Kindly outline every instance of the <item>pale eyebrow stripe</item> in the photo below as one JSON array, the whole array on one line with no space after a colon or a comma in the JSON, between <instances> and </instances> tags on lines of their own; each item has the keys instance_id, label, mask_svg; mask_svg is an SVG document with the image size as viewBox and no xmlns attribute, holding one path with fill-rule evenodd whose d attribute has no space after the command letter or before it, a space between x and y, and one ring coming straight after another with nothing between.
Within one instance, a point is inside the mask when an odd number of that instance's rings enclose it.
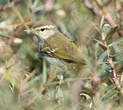
<instances>
[{"instance_id":1,"label":"pale eyebrow stripe","mask_svg":"<svg viewBox=\"0 0 123 110\"><path fill-rule=\"evenodd\" d=\"M44 26L38 27L35 29L47 28L45 29L55 28L55 26L51 25L48 25Z\"/></svg>"},{"instance_id":2,"label":"pale eyebrow stripe","mask_svg":"<svg viewBox=\"0 0 123 110\"><path fill-rule=\"evenodd\" d=\"M47 26L42 26L42 28L47 28L47 29L51 28L55 28L55 26L51 25L45 25Z\"/></svg>"}]
</instances>

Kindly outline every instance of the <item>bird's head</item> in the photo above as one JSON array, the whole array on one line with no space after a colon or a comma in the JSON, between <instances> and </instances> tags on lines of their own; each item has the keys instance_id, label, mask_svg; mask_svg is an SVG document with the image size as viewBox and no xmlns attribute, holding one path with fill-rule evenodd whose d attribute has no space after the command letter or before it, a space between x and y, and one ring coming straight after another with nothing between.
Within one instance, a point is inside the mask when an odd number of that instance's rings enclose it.
<instances>
[{"instance_id":1,"label":"bird's head","mask_svg":"<svg viewBox=\"0 0 123 110\"><path fill-rule=\"evenodd\" d=\"M40 39L44 39L45 40L55 34L56 30L56 26L52 25L44 25L42 26L37 26L27 30L24 31L29 32L30 32L34 34L40 38Z\"/></svg>"}]
</instances>

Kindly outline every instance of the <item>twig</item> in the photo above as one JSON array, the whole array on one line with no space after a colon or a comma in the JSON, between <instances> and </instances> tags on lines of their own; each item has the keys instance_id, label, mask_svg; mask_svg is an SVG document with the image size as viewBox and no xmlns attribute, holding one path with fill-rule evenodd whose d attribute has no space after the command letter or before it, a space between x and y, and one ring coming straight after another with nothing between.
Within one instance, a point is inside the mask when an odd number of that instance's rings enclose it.
<instances>
[{"instance_id":1,"label":"twig","mask_svg":"<svg viewBox=\"0 0 123 110\"><path fill-rule=\"evenodd\" d=\"M112 61L112 57L113 56L109 55L108 56L107 62L110 64L113 74L114 78L113 79L116 85L118 90L119 90L120 92L121 88L119 81L119 78L115 70L115 66L113 60Z\"/></svg>"},{"instance_id":2,"label":"twig","mask_svg":"<svg viewBox=\"0 0 123 110\"><path fill-rule=\"evenodd\" d=\"M117 26L116 25L110 14L109 10L105 7L103 7L102 12L103 10L103 15L104 13L105 17L109 23L113 26Z\"/></svg>"},{"instance_id":3,"label":"twig","mask_svg":"<svg viewBox=\"0 0 123 110\"><path fill-rule=\"evenodd\" d=\"M112 16L111 16L109 11L105 5L104 5L100 7L97 5L97 1L96 0L92 0L91 3L90 5L89 3L89 7L92 11L93 9L93 11L96 15L100 16L104 15L106 19L112 26L116 26L116 24L112 18ZM86 6L87 8L88 6L86 2L84 2ZM110 3L106 4L109 5L109 4Z\"/></svg>"},{"instance_id":4,"label":"twig","mask_svg":"<svg viewBox=\"0 0 123 110\"><path fill-rule=\"evenodd\" d=\"M10 46L11 46L13 42L15 37L19 34L20 31L24 29L25 25L26 24L24 23L29 20L28 16L25 20L26 21L18 26L16 32L15 32L11 35L9 40L7 40L6 44Z\"/></svg>"},{"instance_id":5,"label":"twig","mask_svg":"<svg viewBox=\"0 0 123 110\"><path fill-rule=\"evenodd\" d=\"M18 26L16 32L13 33L10 37L10 39L5 43L10 46L11 46L14 40L14 39L18 34L24 27L24 24L22 24Z\"/></svg>"},{"instance_id":6,"label":"twig","mask_svg":"<svg viewBox=\"0 0 123 110\"><path fill-rule=\"evenodd\" d=\"M121 88L119 81L119 78L116 72L114 63L112 58L112 54L111 56L109 52L111 52L109 50L109 46L106 41L106 39L103 39L103 36L102 39L104 42L105 47L107 47L108 52L107 50L108 53L108 57L107 62L110 64L114 78L113 79L115 83L118 90L119 90L120 92Z\"/></svg>"}]
</instances>

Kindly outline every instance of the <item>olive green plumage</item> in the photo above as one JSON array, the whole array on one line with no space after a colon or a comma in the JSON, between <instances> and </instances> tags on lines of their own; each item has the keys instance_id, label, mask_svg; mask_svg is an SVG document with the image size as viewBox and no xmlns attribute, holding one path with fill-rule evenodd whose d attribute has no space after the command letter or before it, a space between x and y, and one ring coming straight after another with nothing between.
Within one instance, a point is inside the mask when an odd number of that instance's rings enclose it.
<instances>
[{"instance_id":1,"label":"olive green plumage","mask_svg":"<svg viewBox=\"0 0 123 110\"><path fill-rule=\"evenodd\" d=\"M48 55L54 57L62 59L64 59L78 63L80 63L85 64L85 60L83 59L83 55L82 55L83 53L81 51L75 44L62 34L60 32L56 31L57 32L46 40L45 39L44 44L42 48L43 52L44 52ZM50 48L48 52L48 48L46 51L45 48L46 48L48 47Z\"/></svg>"}]
</instances>

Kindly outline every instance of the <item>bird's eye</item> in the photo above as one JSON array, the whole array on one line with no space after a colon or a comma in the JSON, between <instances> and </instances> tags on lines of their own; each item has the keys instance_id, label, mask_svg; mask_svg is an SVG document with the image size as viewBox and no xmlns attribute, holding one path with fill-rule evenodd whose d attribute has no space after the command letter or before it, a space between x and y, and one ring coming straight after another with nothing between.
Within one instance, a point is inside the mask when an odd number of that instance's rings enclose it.
<instances>
[{"instance_id":1,"label":"bird's eye","mask_svg":"<svg viewBox=\"0 0 123 110\"><path fill-rule=\"evenodd\" d=\"M41 31L44 31L45 29L46 28L41 28Z\"/></svg>"}]
</instances>

